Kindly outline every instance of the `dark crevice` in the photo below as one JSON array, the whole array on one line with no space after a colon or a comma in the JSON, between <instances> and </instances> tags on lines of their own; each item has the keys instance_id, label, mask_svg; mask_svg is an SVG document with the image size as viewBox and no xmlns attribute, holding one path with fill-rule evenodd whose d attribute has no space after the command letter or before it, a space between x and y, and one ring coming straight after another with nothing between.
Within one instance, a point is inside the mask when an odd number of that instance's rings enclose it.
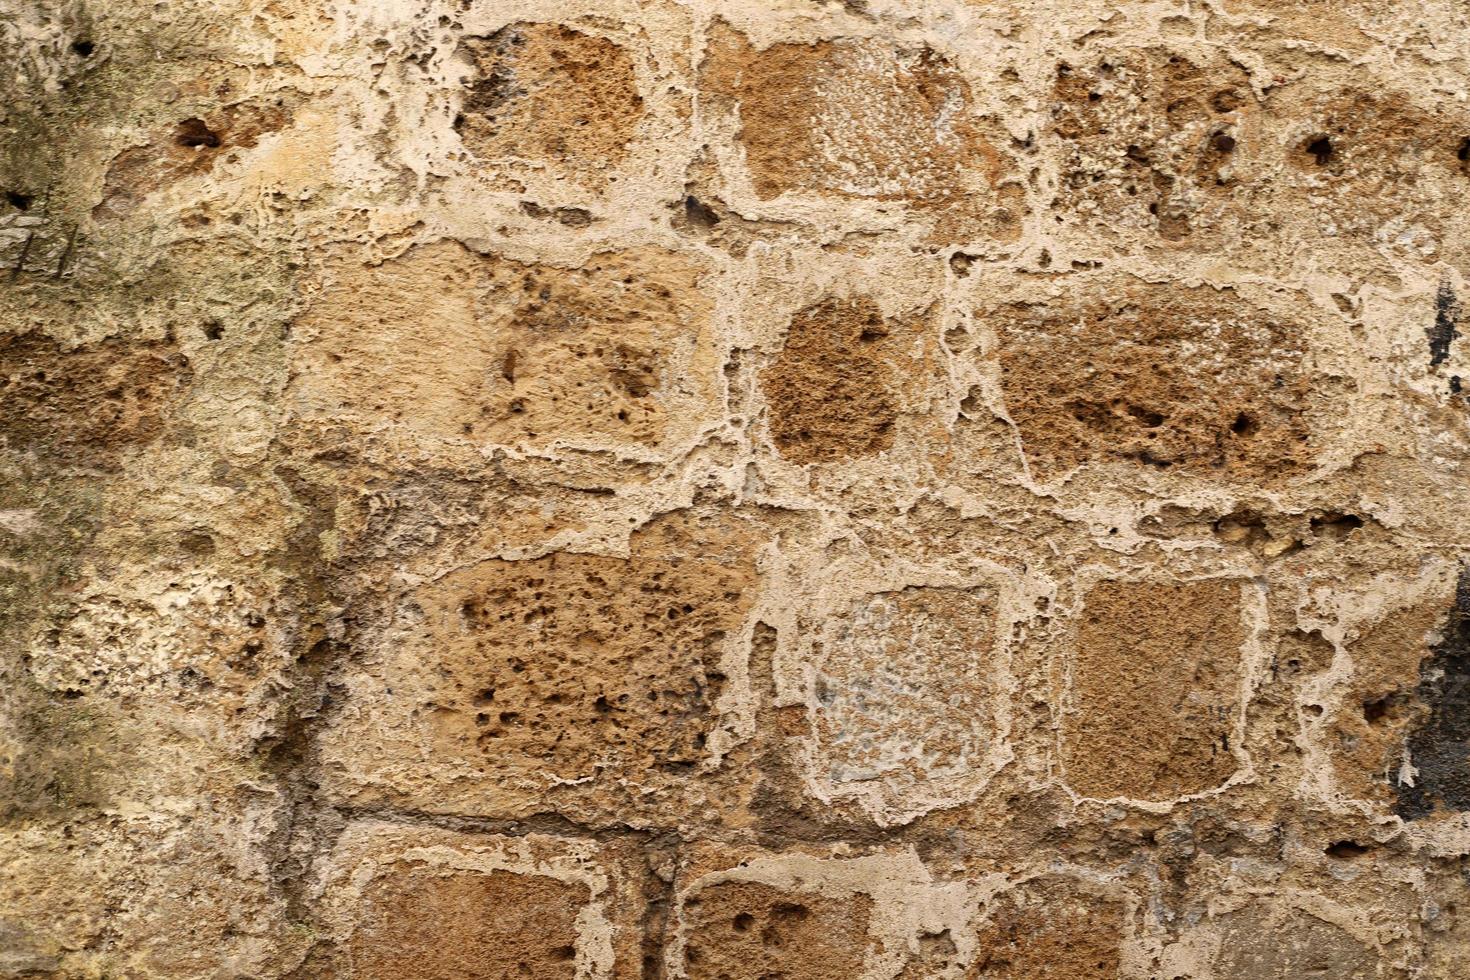
<instances>
[{"instance_id":1,"label":"dark crevice","mask_svg":"<svg viewBox=\"0 0 1470 980\"><path fill-rule=\"evenodd\" d=\"M1426 330L1430 353L1430 366L1434 367L1443 363L1448 359L1453 341L1459 336L1457 328L1458 321L1462 314L1462 308L1455 292L1448 282L1443 282L1438 289L1435 298L1435 318L1433 326Z\"/></svg>"},{"instance_id":2,"label":"dark crevice","mask_svg":"<svg viewBox=\"0 0 1470 980\"><path fill-rule=\"evenodd\" d=\"M212 130L200 118L190 118L179 123L176 131L175 140L178 145L188 148L218 148L222 142L220 136Z\"/></svg>"},{"instance_id":3,"label":"dark crevice","mask_svg":"<svg viewBox=\"0 0 1470 980\"><path fill-rule=\"evenodd\" d=\"M1330 858L1337 860L1351 860L1367 854L1371 849L1370 847L1351 840L1343 840L1332 843L1324 849L1324 853Z\"/></svg>"},{"instance_id":4,"label":"dark crevice","mask_svg":"<svg viewBox=\"0 0 1470 980\"><path fill-rule=\"evenodd\" d=\"M1416 699L1427 711L1427 717L1409 733L1406 745L1414 776L1397 783L1397 814L1408 820L1422 819L1438 811L1470 812L1470 569L1464 569L1458 582L1455 601L1442 631L1442 637L1421 666Z\"/></svg>"},{"instance_id":5,"label":"dark crevice","mask_svg":"<svg viewBox=\"0 0 1470 980\"><path fill-rule=\"evenodd\" d=\"M1318 166L1323 167L1327 166L1333 157L1334 148L1329 137L1325 135L1313 138L1305 147L1305 152L1313 156Z\"/></svg>"}]
</instances>

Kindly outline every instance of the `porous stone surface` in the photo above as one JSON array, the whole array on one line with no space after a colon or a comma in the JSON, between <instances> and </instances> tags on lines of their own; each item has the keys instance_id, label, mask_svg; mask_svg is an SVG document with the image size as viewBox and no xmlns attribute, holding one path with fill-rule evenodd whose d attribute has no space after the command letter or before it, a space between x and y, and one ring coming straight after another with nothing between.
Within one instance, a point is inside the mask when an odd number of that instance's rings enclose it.
<instances>
[{"instance_id":1,"label":"porous stone surface","mask_svg":"<svg viewBox=\"0 0 1470 980\"><path fill-rule=\"evenodd\" d=\"M1463 2L927 0L0 0L0 978L159 980L1459 980L1470 975L1470 215L1470 12Z\"/></svg>"}]
</instances>

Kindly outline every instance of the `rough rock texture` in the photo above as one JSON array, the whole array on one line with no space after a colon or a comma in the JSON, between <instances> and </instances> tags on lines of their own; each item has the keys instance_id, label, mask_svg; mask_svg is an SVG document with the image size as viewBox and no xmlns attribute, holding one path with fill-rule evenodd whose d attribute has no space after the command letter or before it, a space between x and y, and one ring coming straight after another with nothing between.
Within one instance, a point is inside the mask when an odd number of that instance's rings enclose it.
<instances>
[{"instance_id":1,"label":"rough rock texture","mask_svg":"<svg viewBox=\"0 0 1470 980\"><path fill-rule=\"evenodd\" d=\"M1462 2L925 0L0 0L0 894L0 977L406 980L1457 980L1470 976L1470 214L1470 9Z\"/></svg>"}]
</instances>

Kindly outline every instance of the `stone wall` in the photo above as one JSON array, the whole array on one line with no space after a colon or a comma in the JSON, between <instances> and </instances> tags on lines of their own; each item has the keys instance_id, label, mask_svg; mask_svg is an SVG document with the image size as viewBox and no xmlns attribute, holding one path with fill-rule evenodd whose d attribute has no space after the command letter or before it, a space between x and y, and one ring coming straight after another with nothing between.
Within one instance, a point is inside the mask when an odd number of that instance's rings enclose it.
<instances>
[{"instance_id":1,"label":"stone wall","mask_svg":"<svg viewBox=\"0 0 1470 980\"><path fill-rule=\"evenodd\" d=\"M0 0L0 977L682 980L1453 980L1470 976L1470 423L1464 295L1470 288L1470 9L1460 0L844 0Z\"/></svg>"}]
</instances>

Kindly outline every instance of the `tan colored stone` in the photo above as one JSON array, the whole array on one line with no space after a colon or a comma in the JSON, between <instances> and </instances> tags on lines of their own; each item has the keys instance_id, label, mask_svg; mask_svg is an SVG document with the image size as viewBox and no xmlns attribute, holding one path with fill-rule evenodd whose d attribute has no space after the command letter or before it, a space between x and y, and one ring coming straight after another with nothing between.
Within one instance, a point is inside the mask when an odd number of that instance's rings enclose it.
<instances>
[{"instance_id":1,"label":"tan colored stone","mask_svg":"<svg viewBox=\"0 0 1470 980\"><path fill-rule=\"evenodd\" d=\"M1140 285L1100 298L1091 290L1054 302L1018 303L976 313L998 333L1000 381L1009 417L1016 423L1032 471L1046 480L1083 465L1119 464L1164 473L1276 483L1309 470L1323 436L1311 423L1332 408L1313 397L1313 379L1308 369L1305 329L1297 320L1259 308L1225 290Z\"/></svg>"},{"instance_id":2,"label":"tan colored stone","mask_svg":"<svg viewBox=\"0 0 1470 980\"><path fill-rule=\"evenodd\" d=\"M1428 710L1418 702L1417 691L1423 661L1431 655L1430 641L1445 618L1445 600L1441 598L1392 613L1367 627L1346 647L1353 664L1352 680L1327 722L1337 785L1352 797L1383 803L1392 801L1407 757L1406 735L1423 719Z\"/></svg>"},{"instance_id":3,"label":"tan colored stone","mask_svg":"<svg viewBox=\"0 0 1470 980\"><path fill-rule=\"evenodd\" d=\"M608 172L626 156L644 112L633 61L624 49L604 38L559 24L522 22L509 25L485 37L466 37L462 48L475 67L455 127L468 148L486 165L507 158L525 159L563 170L578 179L600 187L608 180Z\"/></svg>"},{"instance_id":4,"label":"tan colored stone","mask_svg":"<svg viewBox=\"0 0 1470 980\"><path fill-rule=\"evenodd\" d=\"M135 212L148 196L191 177L210 173L220 161L238 157L240 151L254 148L260 140L288 126L302 98L293 92L271 98L231 104L204 116L187 116L171 126L154 129L147 144L126 149L110 161L100 202L93 213L100 220L123 218Z\"/></svg>"},{"instance_id":5,"label":"tan colored stone","mask_svg":"<svg viewBox=\"0 0 1470 980\"><path fill-rule=\"evenodd\" d=\"M964 798L989 776L1002 734L998 712L999 683L995 594L990 590L916 586L855 601L845 615L830 621L822 638L810 722L817 755L817 777L834 795L876 794L884 805L904 815Z\"/></svg>"},{"instance_id":6,"label":"tan colored stone","mask_svg":"<svg viewBox=\"0 0 1470 980\"><path fill-rule=\"evenodd\" d=\"M400 622L365 668L348 681L353 703L322 741L329 765L345 769L347 794L406 794L418 807L496 813L524 807L547 807L552 787L620 781L655 784L696 770L712 757L709 741L721 727L721 700L731 681L726 642L739 634L756 595L752 531L735 524L708 524L678 514L662 518L634 535L629 558L559 553L523 561L488 560L460 570L417 590L399 613Z\"/></svg>"},{"instance_id":7,"label":"tan colored stone","mask_svg":"<svg viewBox=\"0 0 1470 980\"><path fill-rule=\"evenodd\" d=\"M130 342L117 338L71 348L36 332L0 337L0 435L12 453L31 453L53 459L63 467L115 468L122 453L157 439L193 377L193 370L173 339Z\"/></svg>"},{"instance_id":8,"label":"tan colored stone","mask_svg":"<svg viewBox=\"0 0 1470 980\"><path fill-rule=\"evenodd\" d=\"M1237 148L1258 111L1246 71L1223 58L1200 64L1184 54L1157 49L1099 54L1077 64L1070 60L1058 63L1052 87L1052 129L1062 143L1058 206L1084 212L1097 223L1103 236L1129 230L1147 231L1166 241L1186 244L1200 231L1213 241L1214 225L1223 220L1233 186L1241 180Z\"/></svg>"},{"instance_id":9,"label":"tan colored stone","mask_svg":"<svg viewBox=\"0 0 1470 980\"><path fill-rule=\"evenodd\" d=\"M860 297L849 300L831 299L798 312L792 319L780 353L761 374L761 387L769 407L769 427L773 441L782 455L796 463L823 463L881 453L893 445L897 420L903 403L902 384L921 361L915 347L923 343L928 317L921 315L886 319L870 298Z\"/></svg>"},{"instance_id":10,"label":"tan colored stone","mask_svg":"<svg viewBox=\"0 0 1470 980\"><path fill-rule=\"evenodd\" d=\"M293 401L304 416L355 418L360 424L399 423L436 438L537 446L563 441L649 448L690 433L716 396L711 301L700 289L705 271L698 262L660 249L645 248L596 255L580 268L570 270L482 258L453 242L423 246L374 268L342 260L327 271L324 285L293 328Z\"/></svg>"},{"instance_id":11,"label":"tan colored stone","mask_svg":"<svg viewBox=\"0 0 1470 980\"><path fill-rule=\"evenodd\" d=\"M303 968L312 974L351 980L389 980L410 976L433 980L526 977L542 980L571 980L575 977L610 978L626 968L617 961L637 948L624 941L622 931L637 920L637 884L625 874L615 850L587 841L532 835L506 837L365 821L351 824L323 866L321 882L321 941Z\"/></svg>"},{"instance_id":12,"label":"tan colored stone","mask_svg":"<svg viewBox=\"0 0 1470 980\"><path fill-rule=\"evenodd\" d=\"M1237 980L1294 980L1301 977L1320 977L1326 980L1366 980L1384 975L1373 952L1339 926L1303 910L1262 903L1220 917L1220 943L1213 965L1215 977Z\"/></svg>"},{"instance_id":13,"label":"tan colored stone","mask_svg":"<svg viewBox=\"0 0 1470 980\"><path fill-rule=\"evenodd\" d=\"M1161 801L1218 787L1235 772L1239 764L1232 752L1247 631L1242 619L1241 583L1228 578L1192 582L1106 581L1093 586L1084 597L1067 670L1070 679L1061 720L1061 754L1064 779L1073 791L1094 798L1128 797Z\"/></svg>"},{"instance_id":14,"label":"tan colored stone","mask_svg":"<svg viewBox=\"0 0 1470 980\"><path fill-rule=\"evenodd\" d=\"M759 882L733 882L710 885L684 900L682 907L685 930L684 969L689 980L768 977L774 971L797 980L841 980L862 975L865 948L873 942L867 935L872 902L864 895L836 898L790 891Z\"/></svg>"},{"instance_id":15,"label":"tan colored stone","mask_svg":"<svg viewBox=\"0 0 1470 980\"><path fill-rule=\"evenodd\" d=\"M765 201L788 194L816 194L861 199L908 201L942 213L936 236L945 240L984 236L1011 241L1019 235L1022 206L1018 187L1000 185L1010 169L975 110L969 83L952 58L926 45L895 47L878 40L836 39L804 44L780 43L761 48L723 24L715 30L701 77L704 89L734 105L739 140L756 196Z\"/></svg>"},{"instance_id":16,"label":"tan colored stone","mask_svg":"<svg viewBox=\"0 0 1470 980\"><path fill-rule=\"evenodd\" d=\"M1056 980L1115 980L1119 974L1125 920L1123 903L1115 896L1094 893L1061 876L1030 881L1020 888L1003 893L988 909L980 932L976 958L966 971L966 979L1027 980L1044 977Z\"/></svg>"}]
</instances>

